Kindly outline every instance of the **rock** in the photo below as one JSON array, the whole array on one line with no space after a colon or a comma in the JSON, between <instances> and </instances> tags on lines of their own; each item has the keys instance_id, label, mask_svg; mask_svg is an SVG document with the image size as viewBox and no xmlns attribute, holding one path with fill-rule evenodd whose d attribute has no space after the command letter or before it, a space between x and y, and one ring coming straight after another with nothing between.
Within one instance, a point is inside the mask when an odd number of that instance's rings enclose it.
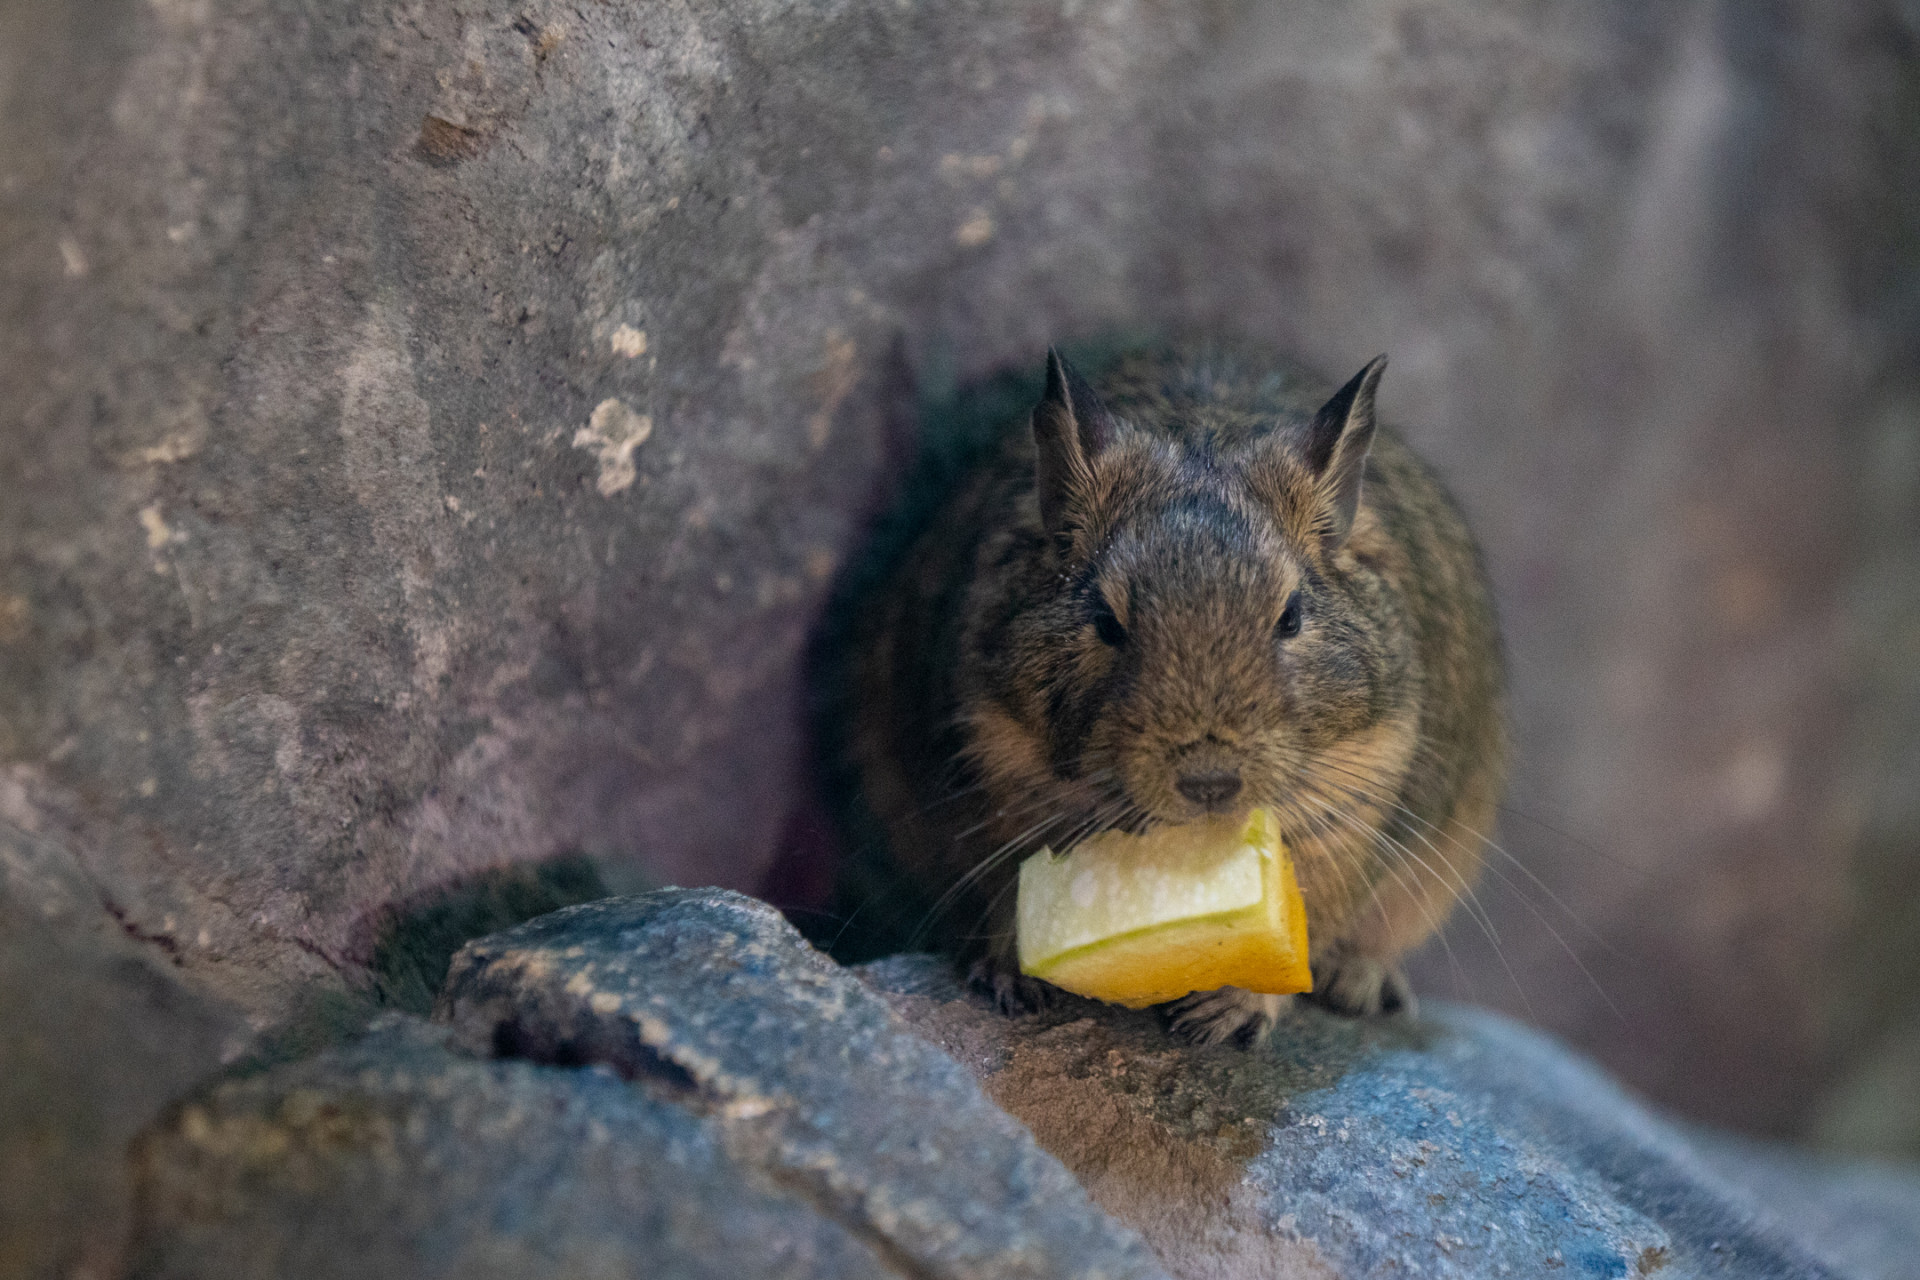
<instances>
[{"instance_id":1,"label":"rock","mask_svg":"<svg viewBox=\"0 0 1920 1280\"><path fill-rule=\"evenodd\" d=\"M1752 1280L1895 1280L1910 1257L1920 1177L1834 1171L1762 1146L1736 1148L1658 1118L1580 1058L1495 1014L1442 1005L1422 1022L1352 1020L1303 1009L1264 1051L1194 1048L1171 1040L1158 1017L1069 998L1043 1016L1010 1021L965 989L948 961L904 955L848 971L822 957L767 905L725 891L668 891L571 907L470 944L456 956L433 1026L396 1014L355 1046L223 1084L184 1105L141 1141L136 1276L595 1275L1296 1278L1725 1277Z\"/></svg>"},{"instance_id":2,"label":"rock","mask_svg":"<svg viewBox=\"0 0 1920 1280\"><path fill-rule=\"evenodd\" d=\"M136 1276L483 1276L565 1275L1058 1278L1165 1280L1137 1238L1092 1208L1083 1190L1019 1125L987 1101L968 1072L897 1021L882 998L812 949L769 907L731 893L671 891L566 909L468 946L455 961L436 1028L397 1013L357 1044L223 1085L188 1103L140 1144L141 1214L134 1255Z\"/></svg>"},{"instance_id":3,"label":"rock","mask_svg":"<svg viewBox=\"0 0 1920 1280\"><path fill-rule=\"evenodd\" d=\"M993 1278L1154 1276L1160 1273L1137 1240L1093 1210L1080 1187L1016 1124L990 1104L959 1065L901 1025L881 998L811 947L772 907L725 891L665 891L569 908L466 946L454 959L438 1011L466 1047L552 1063L599 1064L669 1091L724 1133L731 1149L770 1180L799 1192L910 1275Z\"/></svg>"},{"instance_id":4,"label":"rock","mask_svg":"<svg viewBox=\"0 0 1920 1280\"><path fill-rule=\"evenodd\" d=\"M1732 1187L1743 1190L1760 1211L1774 1217L1813 1253L1827 1260L1837 1273L1881 1280L1920 1280L1920 1169L1910 1162L1822 1159L1796 1149L1698 1130L1691 1135L1696 1152Z\"/></svg>"},{"instance_id":5,"label":"rock","mask_svg":"<svg viewBox=\"0 0 1920 1280\"><path fill-rule=\"evenodd\" d=\"M1271 1275L1277 1261L1334 1276L1535 1277L1718 1276L1786 1280L1887 1274L1825 1265L1792 1200L1769 1200L1722 1176L1682 1130L1654 1116L1591 1066L1558 1045L1495 1014L1441 1004L1419 1023L1351 1020L1308 1008L1281 1026L1267 1050L1195 1049L1171 1041L1155 1012L1132 1013L1072 998L1046 1016L1011 1022L965 992L949 963L908 955L867 965L862 973L902 1016L976 1073L987 1092L1079 1177L1101 1208L1138 1230L1177 1278ZM1892 1200L1862 1218L1898 1233Z\"/></svg>"},{"instance_id":6,"label":"rock","mask_svg":"<svg viewBox=\"0 0 1920 1280\"><path fill-rule=\"evenodd\" d=\"M1516 656L1517 806L1579 839L1516 819L1506 837L1600 940L1489 877L1489 909L1526 991L1515 995L1497 958L1456 941L1482 999L1524 1002L1665 1098L1721 1120L1783 1130L1799 1124L1841 1044L1868 1041L1901 993L1910 921L1869 913L1876 948L1838 974L1852 832L1867 822L1889 885L1904 877L1916 705L1911 653L1916 352L1912 278L1920 140L1911 126L1912 4L1784 0L1755 15L1712 3L1503 5L1457 0L1149 5L1120 0L571 5L560 0L330 5L323 21L298 0L51 0L0 7L0 763L24 778L18 824L64 832L100 895L142 936L266 1019L328 974L364 978L391 912L495 868L574 854L640 862L654 881L761 885L803 786L802 643L889 481L887 418L996 368L1035 367L1045 343L1114 328L1219 325L1263 335L1335 373L1390 350L1384 402L1458 485L1487 542ZM1615 984L1616 1021L1531 912L1538 907L1590 968L1625 951L1659 979ZM1834 990L1872 993L1852 1040L1822 1031Z\"/></svg>"},{"instance_id":7,"label":"rock","mask_svg":"<svg viewBox=\"0 0 1920 1280\"><path fill-rule=\"evenodd\" d=\"M565 1070L519 1061L481 1061L447 1047L448 1030L396 1013L364 1041L222 1086L185 1106L136 1150L141 1202L130 1275L144 1279L218 1277L302 1280L380 1276L489 1280L539 1276L712 1278L780 1276L874 1280L903 1273L802 1195L758 1176L729 1151L724 1130L699 1114L603 1070Z\"/></svg>"},{"instance_id":8,"label":"rock","mask_svg":"<svg viewBox=\"0 0 1920 1280\"><path fill-rule=\"evenodd\" d=\"M173 1098L242 1050L248 1031L235 1010L186 981L149 946L134 940L105 910L64 844L0 821L0 1065L0 1275L24 1280L105 1278L116 1272L129 1219L125 1146Z\"/></svg>"}]
</instances>

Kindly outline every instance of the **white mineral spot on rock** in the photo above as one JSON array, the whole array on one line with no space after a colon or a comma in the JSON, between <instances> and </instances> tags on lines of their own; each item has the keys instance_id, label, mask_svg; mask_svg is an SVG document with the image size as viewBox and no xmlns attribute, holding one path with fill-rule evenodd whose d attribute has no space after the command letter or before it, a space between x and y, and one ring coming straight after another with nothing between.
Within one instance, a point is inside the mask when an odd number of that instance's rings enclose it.
<instances>
[{"instance_id":1,"label":"white mineral spot on rock","mask_svg":"<svg viewBox=\"0 0 1920 1280\"><path fill-rule=\"evenodd\" d=\"M610 346L614 354L630 359L637 358L647 353L648 347L648 340L646 332L622 323L611 335Z\"/></svg>"},{"instance_id":2,"label":"white mineral spot on rock","mask_svg":"<svg viewBox=\"0 0 1920 1280\"><path fill-rule=\"evenodd\" d=\"M157 791L157 780L151 776L142 780L138 786L138 793L145 798L151 798Z\"/></svg>"},{"instance_id":3,"label":"white mineral spot on rock","mask_svg":"<svg viewBox=\"0 0 1920 1280\"><path fill-rule=\"evenodd\" d=\"M572 440L573 447L592 450L599 459L599 474L596 487L603 496L611 496L631 486L637 476L632 452L651 435L653 425L650 416L637 413L616 397L601 402L592 413L588 426L577 431Z\"/></svg>"},{"instance_id":4,"label":"white mineral spot on rock","mask_svg":"<svg viewBox=\"0 0 1920 1280\"><path fill-rule=\"evenodd\" d=\"M833 417L858 382L857 351L854 342L836 329L827 332L823 364L815 378L815 384L821 396L820 408L808 418L807 429L809 446L816 451L823 447L830 437Z\"/></svg>"},{"instance_id":5,"label":"white mineral spot on rock","mask_svg":"<svg viewBox=\"0 0 1920 1280\"><path fill-rule=\"evenodd\" d=\"M62 236L58 242L58 248L63 260L64 270L69 277L76 278L86 275L89 268L89 264L78 242L72 236Z\"/></svg>"},{"instance_id":6,"label":"white mineral spot on rock","mask_svg":"<svg viewBox=\"0 0 1920 1280\"><path fill-rule=\"evenodd\" d=\"M206 427L204 420L199 420L187 428L167 435L156 444L138 450L135 456L138 462L151 465L175 464L197 454L205 441Z\"/></svg>"},{"instance_id":7,"label":"white mineral spot on rock","mask_svg":"<svg viewBox=\"0 0 1920 1280\"><path fill-rule=\"evenodd\" d=\"M145 531L147 546L151 549L158 549L182 537L164 522L159 504L153 504L141 510L137 515Z\"/></svg>"},{"instance_id":8,"label":"white mineral spot on rock","mask_svg":"<svg viewBox=\"0 0 1920 1280\"><path fill-rule=\"evenodd\" d=\"M961 247L974 247L984 243L993 236L995 228L990 214L985 209L976 209L964 223L955 231L955 240Z\"/></svg>"},{"instance_id":9,"label":"white mineral spot on rock","mask_svg":"<svg viewBox=\"0 0 1920 1280\"><path fill-rule=\"evenodd\" d=\"M991 154L973 155L948 154L941 157L940 166L942 176L950 180L962 177L981 178L991 177L999 172L1003 162L1000 156Z\"/></svg>"}]
</instances>

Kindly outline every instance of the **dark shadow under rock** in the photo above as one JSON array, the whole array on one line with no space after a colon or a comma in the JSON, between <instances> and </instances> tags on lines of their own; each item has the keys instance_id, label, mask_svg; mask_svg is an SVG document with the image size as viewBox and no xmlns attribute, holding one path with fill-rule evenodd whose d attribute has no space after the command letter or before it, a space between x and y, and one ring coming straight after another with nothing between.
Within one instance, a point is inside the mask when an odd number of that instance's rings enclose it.
<instances>
[{"instance_id":1,"label":"dark shadow under rock","mask_svg":"<svg viewBox=\"0 0 1920 1280\"><path fill-rule=\"evenodd\" d=\"M575 854L532 865L510 865L494 868L391 909L374 945L370 974L380 1002L425 1016L432 1009L452 956L464 943L558 909L608 895L600 868L591 859Z\"/></svg>"}]
</instances>

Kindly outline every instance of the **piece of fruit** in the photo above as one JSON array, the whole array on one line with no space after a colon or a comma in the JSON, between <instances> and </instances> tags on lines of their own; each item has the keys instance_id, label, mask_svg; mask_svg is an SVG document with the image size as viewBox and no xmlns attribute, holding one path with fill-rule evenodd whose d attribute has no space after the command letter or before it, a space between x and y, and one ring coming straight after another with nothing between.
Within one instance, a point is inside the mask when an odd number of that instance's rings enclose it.
<instances>
[{"instance_id":1,"label":"piece of fruit","mask_svg":"<svg viewBox=\"0 0 1920 1280\"><path fill-rule=\"evenodd\" d=\"M1228 985L1265 993L1292 993L1311 989L1305 909L1291 863L1270 813L1255 809L1247 818L1160 828L1138 837L1113 830L1083 842L1062 856L1045 849L1022 863L1018 888L1017 933L1021 972L1084 996L1137 1008Z\"/></svg>"}]
</instances>

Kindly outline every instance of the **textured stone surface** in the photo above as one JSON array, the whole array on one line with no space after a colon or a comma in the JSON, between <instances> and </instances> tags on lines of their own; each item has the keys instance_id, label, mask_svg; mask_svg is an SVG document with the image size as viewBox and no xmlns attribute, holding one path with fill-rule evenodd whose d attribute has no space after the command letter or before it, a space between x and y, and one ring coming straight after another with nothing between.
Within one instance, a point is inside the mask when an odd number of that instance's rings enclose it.
<instances>
[{"instance_id":1,"label":"textured stone surface","mask_svg":"<svg viewBox=\"0 0 1920 1280\"><path fill-rule=\"evenodd\" d=\"M574 853L642 858L657 879L753 887L769 867L802 767L799 649L886 470L883 424L897 380L928 393L1108 326L1219 324L1264 335L1335 371L1390 350L1384 405L1445 466L1484 533L1513 639L1520 778L1506 835L1573 913L1505 864L1484 892L1520 991L1469 924L1452 939L1469 996L1525 1009L1696 1114L1783 1131L1799 1124L1842 1052L1884 1038L1911 997L1914 753L1918 450L1915 28L1911 3L1717 4L1047 0L382 4L280 0L66 0L0 6L0 753L21 783L17 824L68 833L93 885L134 930L269 1014L302 982L367 964L389 911L499 863Z\"/></svg>"},{"instance_id":2,"label":"textured stone surface","mask_svg":"<svg viewBox=\"0 0 1920 1280\"><path fill-rule=\"evenodd\" d=\"M244 1047L246 1028L234 1010L194 989L150 947L137 942L107 913L68 849L54 840L0 821L0 1277L86 1280L114 1274L128 1220L127 1142L170 1100Z\"/></svg>"},{"instance_id":3,"label":"textured stone surface","mask_svg":"<svg viewBox=\"0 0 1920 1280\"><path fill-rule=\"evenodd\" d=\"M467 946L455 958L438 1012L467 1047L550 1062L605 1064L621 1074L680 1091L682 1104L701 1113L741 1159L844 1224L907 1274L979 1278L1152 1276L1160 1273L1138 1241L1093 1211L1080 1187L1013 1122L987 1102L965 1070L899 1024L884 1003L851 974L810 948L776 911L754 900L725 892L666 891L568 908Z\"/></svg>"},{"instance_id":4,"label":"textured stone surface","mask_svg":"<svg viewBox=\"0 0 1920 1280\"><path fill-rule=\"evenodd\" d=\"M1723 1176L1680 1129L1653 1116L1587 1063L1500 1016L1444 1005L1420 1024L1354 1021L1308 1009L1279 1029L1268 1051L1194 1050L1169 1040L1157 1017L1074 1000L1044 1018L1009 1022L964 991L947 963L911 955L864 966L863 974L910 1021L977 1073L988 1092L1080 1177L1101 1207L1138 1229L1177 1277L1267 1276L1277 1255L1300 1267L1304 1248L1327 1274L1349 1277L1721 1276L1745 1279L1891 1275L1892 1248L1829 1266L1815 1248L1838 1233L1806 1221L1796 1195L1821 1179L1763 1187ZM1905 1213L1920 1203L1911 1187L1858 1210L1854 1228L1906 1239Z\"/></svg>"},{"instance_id":5,"label":"textured stone surface","mask_svg":"<svg viewBox=\"0 0 1920 1280\"><path fill-rule=\"evenodd\" d=\"M1033 1277L1178 1276L1180 1280L1671 1276L1780 1280L1901 1280L1912 1273L1920 1174L1891 1167L1836 1170L1779 1149L1692 1133L1657 1118L1579 1057L1497 1015L1446 1005L1422 1023L1347 1020L1309 1010L1282 1027L1269 1050L1195 1049L1170 1040L1157 1017L1071 999L1046 1016L1010 1021L967 992L944 960L904 955L850 971L827 962L765 905L724 891L669 891L569 908L471 944L458 955L434 1025L395 1013L357 1044L202 1091L140 1140L133 1273L142 1276L549 1275Z\"/></svg>"},{"instance_id":6,"label":"textured stone surface","mask_svg":"<svg viewBox=\"0 0 1920 1280\"><path fill-rule=\"evenodd\" d=\"M675 1277L734 1280L763 1275L862 1280L902 1274L802 1195L754 1174L728 1150L725 1130L693 1111L607 1072L477 1060L446 1047L447 1032L401 1014L352 1047L220 1087L188 1104L135 1152L141 1199L130 1274L141 1277L341 1278Z\"/></svg>"},{"instance_id":7,"label":"textured stone surface","mask_svg":"<svg viewBox=\"0 0 1920 1280\"><path fill-rule=\"evenodd\" d=\"M1730 1185L1744 1192L1761 1211L1776 1218L1815 1254L1827 1259L1837 1272L1882 1280L1920 1280L1920 1167L1912 1162L1865 1160L1837 1161L1819 1159L1794 1149L1712 1133L1694 1133L1693 1144L1706 1163Z\"/></svg>"}]
</instances>

